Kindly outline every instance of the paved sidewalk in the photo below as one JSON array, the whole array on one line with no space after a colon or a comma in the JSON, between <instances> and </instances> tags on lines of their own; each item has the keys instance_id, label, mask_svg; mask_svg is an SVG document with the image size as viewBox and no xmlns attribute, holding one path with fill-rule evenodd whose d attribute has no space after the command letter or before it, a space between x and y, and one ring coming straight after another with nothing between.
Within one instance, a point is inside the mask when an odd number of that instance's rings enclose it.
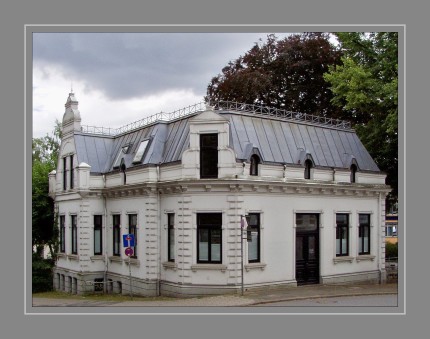
<instances>
[{"instance_id":1,"label":"paved sidewalk","mask_svg":"<svg viewBox=\"0 0 430 339\"><path fill-rule=\"evenodd\" d=\"M234 306L248 307L262 305L278 301L301 300L306 299L345 296L376 295L387 294L398 294L398 286L395 282L387 284L365 284L331 285L311 285L295 287L278 287L257 289L245 292L243 297L239 294L212 296L196 298L183 298L164 300L157 300L153 298L150 300L134 300L118 302L112 301L103 301L91 300L90 296L87 300L77 299L61 299L33 297L33 307L141 307L151 307L155 306L176 307L181 307L185 306L190 307L236 307Z\"/></svg>"}]
</instances>

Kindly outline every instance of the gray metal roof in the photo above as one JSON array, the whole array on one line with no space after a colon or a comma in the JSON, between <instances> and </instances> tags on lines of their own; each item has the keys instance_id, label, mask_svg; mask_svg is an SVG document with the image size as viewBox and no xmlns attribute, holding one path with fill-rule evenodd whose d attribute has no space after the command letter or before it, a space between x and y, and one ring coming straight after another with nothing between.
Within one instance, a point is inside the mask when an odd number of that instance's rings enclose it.
<instances>
[{"instance_id":1,"label":"gray metal roof","mask_svg":"<svg viewBox=\"0 0 430 339\"><path fill-rule=\"evenodd\" d=\"M249 144L258 149L264 163L299 164L302 154L311 154L315 166L324 167L349 168L351 164L350 159L355 158L360 170L379 171L379 169L353 130L344 130L323 126L285 121L267 118L256 117L234 113L226 113L222 114L230 120L232 146L240 160L250 160Z\"/></svg>"},{"instance_id":2,"label":"gray metal roof","mask_svg":"<svg viewBox=\"0 0 430 339\"><path fill-rule=\"evenodd\" d=\"M338 128L321 124L291 121L274 117L254 115L248 113L227 111L216 111L230 121L230 146L236 152L238 161L248 161L253 151L257 150L264 163L303 165L303 157L309 154L317 167L349 168L351 164L351 159L356 159L359 170L379 171L377 166L353 130ZM131 146L123 157L127 169L138 165L170 163L180 161L183 153L189 146L189 121L197 112L170 122L159 121L116 136L104 136L93 134L79 133L75 134L75 139L78 161L88 163L91 167L91 172L100 173L113 171L113 165L122 147L127 145ZM131 163L141 141L146 139L150 140L141 163L137 164Z\"/></svg>"}]
</instances>

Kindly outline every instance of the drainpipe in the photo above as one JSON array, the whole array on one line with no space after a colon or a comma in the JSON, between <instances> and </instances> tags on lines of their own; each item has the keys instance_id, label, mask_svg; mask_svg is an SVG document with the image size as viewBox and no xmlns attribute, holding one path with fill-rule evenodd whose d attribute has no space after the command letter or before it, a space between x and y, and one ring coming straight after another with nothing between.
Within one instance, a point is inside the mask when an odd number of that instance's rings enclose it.
<instances>
[{"instance_id":1,"label":"drainpipe","mask_svg":"<svg viewBox=\"0 0 430 339\"><path fill-rule=\"evenodd\" d=\"M381 242L382 237L381 230L381 204L382 200L381 197L381 193L379 193L378 196L378 203L377 214L378 212L377 221L378 229L377 233L378 239L378 248L377 252L378 258L379 281L380 285L382 282L382 265L381 250L381 246L382 240Z\"/></svg>"},{"instance_id":2,"label":"drainpipe","mask_svg":"<svg viewBox=\"0 0 430 339\"><path fill-rule=\"evenodd\" d=\"M185 253L184 244L184 196L182 191L182 213L181 217L182 221L182 287L184 284L184 251Z\"/></svg>"},{"instance_id":3,"label":"drainpipe","mask_svg":"<svg viewBox=\"0 0 430 339\"><path fill-rule=\"evenodd\" d=\"M160 166L158 165L156 166L157 178L157 207L158 219L157 221L159 234L158 235L158 267L157 296L161 296L161 200L160 191L158 188L158 184L160 181Z\"/></svg>"},{"instance_id":4,"label":"drainpipe","mask_svg":"<svg viewBox=\"0 0 430 339\"><path fill-rule=\"evenodd\" d=\"M107 229L108 231L107 222L107 203L105 194L103 194L103 198L104 216L104 221L105 229L103 233L103 249L105 266L104 275L104 293L107 293L107 277L108 265L107 244ZM103 183L103 188L106 188L106 178L104 174L102 175Z\"/></svg>"}]
</instances>

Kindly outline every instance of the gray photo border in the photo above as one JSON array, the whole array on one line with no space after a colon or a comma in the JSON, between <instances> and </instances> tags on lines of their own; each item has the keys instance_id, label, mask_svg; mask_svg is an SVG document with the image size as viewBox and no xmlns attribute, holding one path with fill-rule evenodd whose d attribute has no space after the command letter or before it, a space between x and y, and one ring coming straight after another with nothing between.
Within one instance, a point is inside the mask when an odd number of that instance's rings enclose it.
<instances>
[{"instance_id":1,"label":"gray photo border","mask_svg":"<svg viewBox=\"0 0 430 339\"><path fill-rule=\"evenodd\" d=\"M105 338L125 336L158 338L181 337L195 338L244 337L249 338L286 336L307 338L311 336L361 338L366 335L382 338L399 338L425 332L428 312L427 291L424 285L427 280L425 248L429 229L423 219L428 199L424 172L428 163L425 150L429 115L425 113L428 71L424 59L427 55L428 9L425 2L412 0L408 2L379 0L346 3L340 0L291 2L283 3L273 0L261 2L240 0L205 2L194 0L160 0L154 3L126 0L117 3L111 0L74 1L56 4L49 0L19 1L2 4L0 15L0 38L2 42L1 77L1 98L2 105L0 142L4 163L4 173L0 178L2 193L0 208L3 228L8 231L0 238L3 270L1 287L2 313L0 320L2 334L9 338L41 337L46 338L74 338L78 335L94 338ZM399 108L405 110L399 121L400 130L399 158L404 160L399 169L399 195L405 199L399 210L404 227L408 226L408 237L404 234L400 255L406 259L406 242L409 246L407 261L409 270L402 272L408 284L401 287L407 297L404 314L364 314L359 317L321 314L291 315L278 314L256 315L187 315L183 314L139 315L99 315L91 314L63 315L27 314L27 304L24 294L26 290L28 269L23 269L26 258L18 241L22 239L27 247L23 224L28 233L31 189L28 172L28 139L32 137L26 124L30 118L21 113L29 108L23 107L25 86L24 57L26 27L37 25L92 24L133 25L142 23L156 25L183 24L242 25L261 26L268 23L300 25L316 31L311 23L346 25L369 26L379 23L402 25L408 38L404 51L406 69L403 78L404 98L399 98ZM399 71L399 84L403 75Z\"/></svg>"}]
</instances>

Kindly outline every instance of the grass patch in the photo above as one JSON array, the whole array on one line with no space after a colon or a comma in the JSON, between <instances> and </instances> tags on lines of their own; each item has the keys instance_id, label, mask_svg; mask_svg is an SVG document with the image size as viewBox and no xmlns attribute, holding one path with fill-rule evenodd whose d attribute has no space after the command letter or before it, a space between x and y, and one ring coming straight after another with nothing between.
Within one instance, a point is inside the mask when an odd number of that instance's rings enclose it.
<instances>
[{"instance_id":1,"label":"grass patch","mask_svg":"<svg viewBox=\"0 0 430 339\"><path fill-rule=\"evenodd\" d=\"M94 294L76 295L64 292L58 291L50 291L48 292L33 293L32 296L35 298L66 299L79 300L108 301L120 302L124 301L130 301L131 299L129 295L111 294ZM178 300L170 297L151 297L133 296L133 301L161 301Z\"/></svg>"}]
</instances>

